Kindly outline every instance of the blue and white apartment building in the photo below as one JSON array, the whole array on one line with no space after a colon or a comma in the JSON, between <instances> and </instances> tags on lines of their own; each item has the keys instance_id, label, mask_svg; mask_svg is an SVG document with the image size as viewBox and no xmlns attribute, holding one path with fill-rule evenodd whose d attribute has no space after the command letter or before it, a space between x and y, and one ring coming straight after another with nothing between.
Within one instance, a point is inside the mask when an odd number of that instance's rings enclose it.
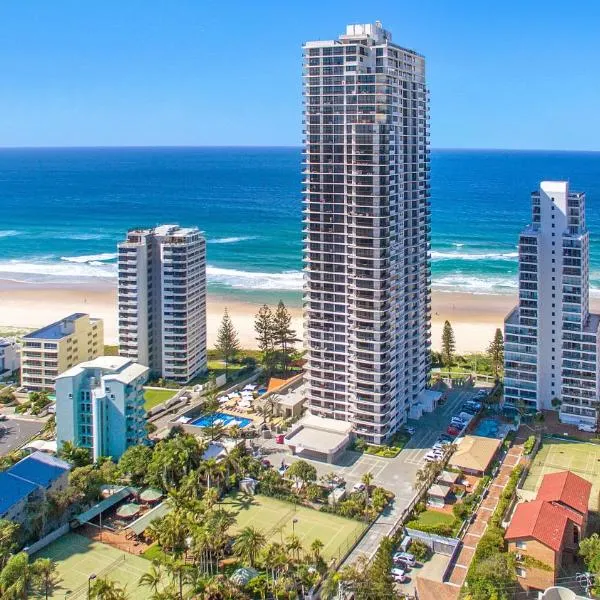
<instances>
[{"instance_id":1,"label":"blue and white apartment building","mask_svg":"<svg viewBox=\"0 0 600 600\"><path fill-rule=\"evenodd\" d=\"M59 449L65 441L70 441L77 446L91 449L94 460L102 456L110 456L117 461L128 447L144 443L147 439L143 387L148 377L149 369L125 357L111 356L105 356L77 365L57 377L55 387L56 399L57 442Z\"/></svg>"},{"instance_id":2,"label":"blue and white apartment building","mask_svg":"<svg viewBox=\"0 0 600 600\"><path fill-rule=\"evenodd\" d=\"M600 316L589 312L589 233L586 227L585 210L585 194L570 192L568 183L563 181L543 181L538 191L532 192L532 223L519 234L519 304L505 319L505 403L522 404L540 410L559 410L561 422L597 427L598 413L599 367L598 369Z\"/></svg>"}]
</instances>

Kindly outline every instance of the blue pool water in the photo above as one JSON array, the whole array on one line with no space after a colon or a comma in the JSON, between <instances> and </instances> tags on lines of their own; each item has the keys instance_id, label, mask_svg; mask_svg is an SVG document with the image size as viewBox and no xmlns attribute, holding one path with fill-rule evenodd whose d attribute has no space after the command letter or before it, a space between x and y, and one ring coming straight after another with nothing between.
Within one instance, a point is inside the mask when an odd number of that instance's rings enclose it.
<instances>
[{"instance_id":1,"label":"blue pool water","mask_svg":"<svg viewBox=\"0 0 600 600\"><path fill-rule=\"evenodd\" d=\"M221 424L227 427L236 424L243 428L247 426L252 422L251 419L237 416L234 416L220 412L214 412L216 413L207 414L194 420L189 424L201 427L209 426L220 420Z\"/></svg>"},{"instance_id":2,"label":"blue pool water","mask_svg":"<svg viewBox=\"0 0 600 600\"><path fill-rule=\"evenodd\" d=\"M474 434L479 436L492 438L496 438L500 437L499 434L500 425L499 425L498 421L492 418L483 418L478 424L474 432Z\"/></svg>"}]
</instances>

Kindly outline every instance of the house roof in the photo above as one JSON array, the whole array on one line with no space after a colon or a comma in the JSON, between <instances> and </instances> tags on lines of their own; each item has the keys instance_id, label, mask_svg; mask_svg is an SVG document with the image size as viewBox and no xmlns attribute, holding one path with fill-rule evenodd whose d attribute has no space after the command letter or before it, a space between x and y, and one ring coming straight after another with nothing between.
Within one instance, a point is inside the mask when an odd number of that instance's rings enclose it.
<instances>
[{"instance_id":1,"label":"house roof","mask_svg":"<svg viewBox=\"0 0 600 600\"><path fill-rule=\"evenodd\" d=\"M568 506L582 514L587 513L592 484L588 481L580 477L569 471L562 471L545 475L537 493L537 499L555 502L559 502Z\"/></svg>"},{"instance_id":2,"label":"house roof","mask_svg":"<svg viewBox=\"0 0 600 600\"><path fill-rule=\"evenodd\" d=\"M502 443L500 439L483 437L472 435L467 435L462 440L450 460L451 466L461 469L465 469L484 472L486 471Z\"/></svg>"},{"instance_id":3,"label":"house roof","mask_svg":"<svg viewBox=\"0 0 600 600\"><path fill-rule=\"evenodd\" d=\"M68 463L42 452L36 452L18 462L6 471L0 473L0 515L4 514L14 506L25 499L36 489L45 488L51 483L70 470Z\"/></svg>"},{"instance_id":4,"label":"house roof","mask_svg":"<svg viewBox=\"0 0 600 600\"><path fill-rule=\"evenodd\" d=\"M451 491L451 487L447 485L437 483L433 483L427 492L428 496L436 497L445 499Z\"/></svg>"},{"instance_id":5,"label":"house roof","mask_svg":"<svg viewBox=\"0 0 600 600\"><path fill-rule=\"evenodd\" d=\"M506 540L512 540L522 538L533 538L556 551L560 550L570 515L562 506L541 500L521 503L517 506L510 524L505 535Z\"/></svg>"},{"instance_id":6,"label":"house roof","mask_svg":"<svg viewBox=\"0 0 600 600\"><path fill-rule=\"evenodd\" d=\"M458 482L460 478L460 473L443 470L439 475L436 481L439 483L451 483L453 484Z\"/></svg>"}]
</instances>

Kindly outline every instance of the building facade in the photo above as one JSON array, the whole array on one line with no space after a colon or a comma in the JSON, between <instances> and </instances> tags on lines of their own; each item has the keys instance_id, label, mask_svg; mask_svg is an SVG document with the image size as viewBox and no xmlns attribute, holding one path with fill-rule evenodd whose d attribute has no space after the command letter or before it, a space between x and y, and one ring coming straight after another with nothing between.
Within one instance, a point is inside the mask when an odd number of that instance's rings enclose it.
<instances>
[{"instance_id":1,"label":"building facade","mask_svg":"<svg viewBox=\"0 0 600 600\"><path fill-rule=\"evenodd\" d=\"M151 229L138 229L129 231L126 240L118 245L119 294L119 338L120 354L149 367L153 375L181 383L186 383L207 369L206 339L206 246L204 238L197 228L183 228L173 225L164 225Z\"/></svg>"},{"instance_id":2,"label":"building facade","mask_svg":"<svg viewBox=\"0 0 600 600\"><path fill-rule=\"evenodd\" d=\"M304 64L303 237L304 241L304 320L307 355L306 378L307 400L312 414L352 422L355 433L370 443L382 443L403 424L424 391L429 368L430 320L429 104L423 56L392 43L390 33L379 24L350 25L338 40L308 42L303 46Z\"/></svg>"},{"instance_id":3,"label":"building facade","mask_svg":"<svg viewBox=\"0 0 600 600\"><path fill-rule=\"evenodd\" d=\"M90 360L102 355L104 351L104 342L103 321L82 313L74 313L66 318L23 336L21 354L21 385L32 391L50 390L54 388L54 382L57 376L80 362Z\"/></svg>"},{"instance_id":4,"label":"building facade","mask_svg":"<svg viewBox=\"0 0 600 600\"><path fill-rule=\"evenodd\" d=\"M20 368L20 345L16 339L12 338L0 338L0 379L11 375Z\"/></svg>"},{"instance_id":5,"label":"building facade","mask_svg":"<svg viewBox=\"0 0 600 600\"><path fill-rule=\"evenodd\" d=\"M143 386L148 379L149 369L124 357L104 356L91 361L81 363L59 376L56 381L56 410L57 444L59 450L65 441L69 441L77 446L90 449L95 460L102 456L109 456L117 461L128 447L144 443L147 438Z\"/></svg>"},{"instance_id":6,"label":"building facade","mask_svg":"<svg viewBox=\"0 0 600 600\"><path fill-rule=\"evenodd\" d=\"M574 424L586 424L596 427L598 420L598 370L600 316L589 312L589 234L586 227L584 194L570 192L567 182L541 182L539 191L532 192L532 222L521 234L519 240L519 304L505 319L505 378L504 383L505 401L512 404L529 406L538 410L558 410L561 421Z\"/></svg>"}]
</instances>

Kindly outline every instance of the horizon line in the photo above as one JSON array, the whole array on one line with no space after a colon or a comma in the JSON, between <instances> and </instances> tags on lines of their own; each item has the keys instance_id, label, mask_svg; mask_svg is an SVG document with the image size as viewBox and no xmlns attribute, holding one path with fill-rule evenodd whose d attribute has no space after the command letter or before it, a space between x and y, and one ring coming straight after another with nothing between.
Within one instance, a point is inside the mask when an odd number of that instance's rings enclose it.
<instances>
[{"instance_id":1,"label":"horizon line","mask_svg":"<svg viewBox=\"0 0 600 600\"><path fill-rule=\"evenodd\" d=\"M0 151L13 150L48 150L103 149L222 149L233 149L242 148L255 149L259 148L268 149L301 149L304 145L262 145L240 144L208 144L204 145L184 144L179 145L165 144L152 145L148 144L136 145L91 145L25 146L0 146ZM568 153L600 153L600 149L592 150L588 149L548 148L516 148L494 147L471 147L449 146L430 147L431 151L478 151L501 152L545 152Z\"/></svg>"}]
</instances>

